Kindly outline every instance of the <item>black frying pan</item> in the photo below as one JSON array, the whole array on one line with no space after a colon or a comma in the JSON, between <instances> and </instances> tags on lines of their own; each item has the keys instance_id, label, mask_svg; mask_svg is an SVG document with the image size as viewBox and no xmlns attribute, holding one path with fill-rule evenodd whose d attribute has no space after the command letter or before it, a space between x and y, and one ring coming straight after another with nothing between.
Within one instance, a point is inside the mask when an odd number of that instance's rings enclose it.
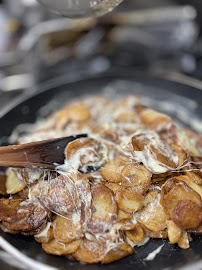
<instances>
[{"instance_id":1,"label":"black frying pan","mask_svg":"<svg viewBox=\"0 0 202 270\"><path fill-rule=\"evenodd\" d=\"M8 143L6 137L10 135L13 129L19 124L34 122L39 115L38 113L41 108L52 100L51 106L49 106L49 113L53 108L57 109L67 101L82 95L98 93L104 89L106 94L115 95L111 88L116 88L118 94L136 93L145 96L152 97L155 101L154 107L171 100L171 104L177 104L171 108L169 113L173 116L177 116L179 111L189 113L193 119L202 115L202 91L192 87L147 75L143 74L132 75L111 75L82 80L75 82L66 82L65 78L50 82L43 86L40 86L38 90L40 93L25 100L16 105L0 118L0 139L3 138L4 144ZM81 270L89 269L92 270L99 269L114 270L131 269L140 270L148 269L152 270L163 269L167 270L172 269L192 269L197 270L202 269L202 236L193 236L190 249L186 250L181 249L175 245L170 245L167 240L157 239L151 240L141 247L135 249L135 254L112 264L103 266L99 264L91 265L83 265L77 262L68 261L66 258L49 255L44 252L39 244L31 237L19 235L11 235L0 231L0 235L18 249L30 257L56 267L62 270L74 269ZM151 252L163 244L164 245L160 253L151 261L144 260L150 252ZM1 264L1 270L10 270L15 268L8 266L3 262ZM195 109L193 105L195 100L199 104ZM187 120L186 125L191 124ZM160 108L164 110L166 106Z\"/></svg>"}]
</instances>

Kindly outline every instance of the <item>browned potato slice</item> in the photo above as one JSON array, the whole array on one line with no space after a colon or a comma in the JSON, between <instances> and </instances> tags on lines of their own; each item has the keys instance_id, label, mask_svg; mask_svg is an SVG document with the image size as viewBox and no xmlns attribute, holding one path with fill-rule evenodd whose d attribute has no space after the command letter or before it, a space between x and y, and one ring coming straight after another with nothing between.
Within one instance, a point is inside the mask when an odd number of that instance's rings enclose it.
<instances>
[{"instance_id":1,"label":"browned potato slice","mask_svg":"<svg viewBox=\"0 0 202 270\"><path fill-rule=\"evenodd\" d=\"M198 227L202 221L202 204L200 195L191 188L183 181L177 177L171 179L166 182L162 188L161 202L168 217L172 219L180 228L185 229L190 229Z\"/></svg>"},{"instance_id":2,"label":"browned potato slice","mask_svg":"<svg viewBox=\"0 0 202 270\"><path fill-rule=\"evenodd\" d=\"M189 240L188 235L186 231L183 231L181 236L178 242L178 246L183 249L188 249L189 247Z\"/></svg>"},{"instance_id":3,"label":"browned potato slice","mask_svg":"<svg viewBox=\"0 0 202 270\"><path fill-rule=\"evenodd\" d=\"M14 170L10 169L9 168L8 175L6 181L6 190L8 194L14 194L22 190L26 187L26 185L23 181L19 180Z\"/></svg>"},{"instance_id":4,"label":"browned potato slice","mask_svg":"<svg viewBox=\"0 0 202 270\"><path fill-rule=\"evenodd\" d=\"M38 181L35 185L34 183L29 189L29 199L34 199L38 198L41 199L47 196L48 194L49 186L49 182L45 180L40 180L42 181Z\"/></svg>"},{"instance_id":5,"label":"browned potato slice","mask_svg":"<svg viewBox=\"0 0 202 270\"><path fill-rule=\"evenodd\" d=\"M122 230L124 231L129 230L133 230L135 228L136 224L132 223L132 222L127 220L127 219L120 221L114 224L112 228L113 229L118 230Z\"/></svg>"},{"instance_id":6,"label":"browned potato slice","mask_svg":"<svg viewBox=\"0 0 202 270\"><path fill-rule=\"evenodd\" d=\"M102 131L101 136L106 140L111 141L115 143L118 143L118 138L119 140L118 135L116 132L108 130L107 130L103 132Z\"/></svg>"},{"instance_id":7,"label":"browned potato slice","mask_svg":"<svg viewBox=\"0 0 202 270\"><path fill-rule=\"evenodd\" d=\"M115 193L116 193L117 190L120 189L121 186L119 184L113 183L109 182L111 183L106 183L105 186L106 186Z\"/></svg>"},{"instance_id":8,"label":"browned potato slice","mask_svg":"<svg viewBox=\"0 0 202 270\"><path fill-rule=\"evenodd\" d=\"M163 185L166 180L171 177L177 176L180 174L177 172L171 172L169 171L165 173L153 174L152 177L151 182L155 184L156 185L161 185L159 186Z\"/></svg>"},{"instance_id":9,"label":"browned potato slice","mask_svg":"<svg viewBox=\"0 0 202 270\"><path fill-rule=\"evenodd\" d=\"M151 183L151 178L152 174L142 165L130 164L126 164L122 170L122 174L124 177L122 184L126 187L133 187L136 191L138 193L144 194L148 189Z\"/></svg>"},{"instance_id":10,"label":"browned potato slice","mask_svg":"<svg viewBox=\"0 0 202 270\"><path fill-rule=\"evenodd\" d=\"M199 227L202 222L202 208L192 201L186 200L180 200L176 206L172 214L172 218L175 223L183 229L189 229Z\"/></svg>"},{"instance_id":11,"label":"browned potato slice","mask_svg":"<svg viewBox=\"0 0 202 270\"><path fill-rule=\"evenodd\" d=\"M124 165L126 164L127 160L126 158L120 156L114 161L109 161L102 169L101 167L100 173L104 180L115 183L120 183L124 179L121 172L123 168Z\"/></svg>"},{"instance_id":12,"label":"browned potato slice","mask_svg":"<svg viewBox=\"0 0 202 270\"><path fill-rule=\"evenodd\" d=\"M2 223L0 223L0 227L4 232L12 234L16 234L20 233L20 231L14 230L12 230L8 228Z\"/></svg>"},{"instance_id":13,"label":"browned potato slice","mask_svg":"<svg viewBox=\"0 0 202 270\"><path fill-rule=\"evenodd\" d=\"M117 167L115 163L113 162L115 161L109 161L102 169L101 167L100 173L103 178L104 179L111 182L116 183L120 183L122 180L121 168Z\"/></svg>"},{"instance_id":14,"label":"browned potato slice","mask_svg":"<svg viewBox=\"0 0 202 270\"><path fill-rule=\"evenodd\" d=\"M200 235L202 235L202 224L197 228L196 228L188 230L188 232Z\"/></svg>"},{"instance_id":15,"label":"browned potato slice","mask_svg":"<svg viewBox=\"0 0 202 270\"><path fill-rule=\"evenodd\" d=\"M91 203L92 197L90 188L90 184L88 183L88 179L83 178L83 175L80 175L80 177L77 173L76 178L77 179L79 180L75 182L76 189L78 193L79 198L81 203L80 210L81 208L81 214L80 221L82 226L86 226L90 221L91 217Z\"/></svg>"},{"instance_id":16,"label":"browned potato slice","mask_svg":"<svg viewBox=\"0 0 202 270\"><path fill-rule=\"evenodd\" d=\"M142 242L145 236L144 230L143 230L141 226L138 223L134 226L136 227L132 230L125 231L126 236L127 236L132 243L138 243Z\"/></svg>"},{"instance_id":17,"label":"browned potato slice","mask_svg":"<svg viewBox=\"0 0 202 270\"><path fill-rule=\"evenodd\" d=\"M46 219L44 219L41 224L40 226L35 229L33 229L30 231L31 230L27 231L21 231L20 233L26 236L28 236L33 235L33 236L37 235L41 232L43 231L46 226L46 221L47 223ZM3 223L5 224L4 221Z\"/></svg>"},{"instance_id":18,"label":"browned potato slice","mask_svg":"<svg viewBox=\"0 0 202 270\"><path fill-rule=\"evenodd\" d=\"M104 164L106 157L105 158L106 153L106 149L104 149L104 146L98 141L94 139L90 138L80 138L73 141L68 144L65 150L65 153L66 159L70 166L75 169L79 169L84 172L88 172L88 167L90 166L94 168L98 168Z\"/></svg>"},{"instance_id":19,"label":"browned potato slice","mask_svg":"<svg viewBox=\"0 0 202 270\"><path fill-rule=\"evenodd\" d=\"M116 261L134 253L134 251L130 245L125 243L121 243L117 244L114 244L107 252L104 257L101 261L102 264L107 264Z\"/></svg>"},{"instance_id":20,"label":"browned potato slice","mask_svg":"<svg viewBox=\"0 0 202 270\"><path fill-rule=\"evenodd\" d=\"M98 243L99 242L90 241L86 239L84 239L81 243L79 248L73 254L74 257L79 261L85 263L96 263L102 260L106 252L106 248Z\"/></svg>"},{"instance_id":21,"label":"browned potato slice","mask_svg":"<svg viewBox=\"0 0 202 270\"><path fill-rule=\"evenodd\" d=\"M150 230L142 223L140 224L145 233L146 236L150 238L158 238L163 239L161 238L165 239L168 238L168 234L167 229L166 227L164 230L156 232Z\"/></svg>"},{"instance_id":22,"label":"browned potato slice","mask_svg":"<svg viewBox=\"0 0 202 270\"><path fill-rule=\"evenodd\" d=\"M171 148L169 144L160 139L160 137L155 133L149 130L133 136L131 142L132 142L133 150L136 151L141 151L145 150L149 152L147 153L162 166L164 167L168 167L170 169L176 169L178 165L178 157L176 152ZM152 166L150 169L152 170Z\"/></svg>"},{"instance_id":23,"label":"browned potato slice","mask_svg":"<svg viewBox=\"0 0 202 270\"><path fill-rule=\"evenodd\" d=\"M146 206L151 203L156 199L158 195L158 191L156 190L151 190L153 191L149 191L144 198L144 206Z\"/></svg>"},{"instance_id":24,"label":"browned potato slice","mask_svg":"<svg viewBox=\"0 0 202 270\"><path fill-rule=\"evenodd\" d=\"M21 191L17 193L12 195L12 198L17 200L18 199L27 200L28 198L29 192L29 188L27 187L25 188Z\"/></svg>"},{"instance_id":25,"label":"browned potato slice","mask_svg":"<svg viewBox=\"0 0 202 270\"><path fill-rule=\"evenodd\" d=\"M177 179L184 181L187 185L198 193L201 197L202 199L202 186L200 186L197 184L195 182L190 176L193 176L189 174L189 176L187 175L178 176Z\"/></svg>"},{"instance_id":26,"label":"browned potato slice","mask_svg":"<svg viewBox=\"0 0 202 270\"><path fill-rule=\"evenodd\" d=\"M165 229L166 225L166 216L162 207L159 202L159 194L154 200L147 204L147 206L139 212L139 216L138 216L137 220L144 225L151 231L155 232L159 232Z\"/></svg>"},{"instance_id":27,"label":"browned potato slice","mask_svg":"<svg viewBox=\"0 0 202 270\"><path fill-rule=\"evenodd\" d=\"M42 169L28 168L15 168L11 169L14 170L16 174L18 179L26 183L32 184L36 181L41 179L45 179L45 178L47 175L47 171Z\"/></svg>"},{"instance_id":28,"label":"browned potato slice","mask_svg":"<svg viewBox=\"0 0 202 270\"><path fill-rule=\"evenodd\" d=\"M143 124L144 124L150 129L152 129L158 132L168 129L168 128L172 122L173 122L171 118L164 114L163 114L151 109L146 109L142 111L140 115L140 118Z\"/></svg>"},{"instance_id":29,"label":"browned potato slice","mask_svg":"<svg viewBox=\"0 0 202 270\"><path fill-rule=\"evenodd\" d=\"M172 150L173 148L175 152L178 156L178 168L179 168L184 165L184 164L187 159L187 153L183 150L181 146L173 144L171 146Z\"/></svg>"},{"instance_id":30,"label":"browned potato slice","mask_svg":"<svg viewBox=\"0 0 202 270\"><path fill-rule=\"evenodd\" d=\"M3 173L0 172L0 194L5 196L9 195L8 194L6 190L6 182L7 176Z\"/></svg>"},{"instance_id":31,"label":"browned potato slice","mask_svg":"<svg viewBox=\"0 0 202 270\"><path fill-rule=\"evenodd\" d=\"M47 243L42 243L42 247L44 250L46 252L50 254L57 255L66 255L74 253L79 247L82 241L80 238L80 240L76 240L70 243L66 244L57 242L55 239L54 239Z\"/></svg>"},{"instance_id":32,"label":"browned potato slice","mask_svg":"<svg viewBox=\"0 0 202 270\"><path fill-rule=\"evenodd\" d=\"M124 112L119 114L119 115L115 117L115 121L117 122L132 123L136 122L137 118L137 114L134 112L127 111L129 112Z\"/></svg>"},{"instance_id":33,"label":"browned potato slice","mask_svg":"<svg viewBox=\"0 0 202 270\"><path fill-rule=\"evenodd\" d=\"M81 102L77 102L77 103L70 105L67 107L67 114L70 120L75 121L85 121L89 119L91 115L90 116L90 111L88 109L85 105L85 104Z\"/></svg>"},{"instance_id":34,"label":"browned potato slice","mask_svg":"<svg viewBox=\"0 0 202 270\"><path fill-rule=\"evenodd\" d=\"M118 212L117 218L119 221L124 220L128 220L132 218L132 213L126 212L122 210L119 209Z\"/></svg>"},{"instance_id":35,"label":"browned potato slice","mask_svg":"<svg viewBox=\"0 0 202 270\"><path fill-rule=\"evenodd\" d=\"M149 238L153 238L156 239L154 238L167 239L168 237L168 233L166 229L162 231L156 232L151 231L147 229L146 231L145 229L145 233Z\"/></svg>"},{"instance_id":36,"label":"browned potato slice","mask_svg":"<svg viewBox=\"0 0 202 270\"><path fill-rule=\"evenodd\" d=\"M53 234L53 229L50 222L49 221L46 226L39 234L35 235L35 240L40 243L47 243L51 241L51 239L52 241L54 237Z\"/></svg>"},{"instance_id":37,"label":"browned potato slice","mask_svg":"<svg viewBox=\"0 0 202 270\"><path fill-rule=\"evenodd\" d=\"M91 231L95 233L99 233L101 231L103 232L104 228L105 228L107 223L111 224L112 222L116 220L117 216L117 206L116 201L115 201L113 192L105 186L103 185L97 184L92 187L91 193L92 191L92 218L89 224L88 225L88 229Z\"/></svg>"},{"instance_id":38,"label":"browned potato slice","mask_svg":"<svg viewBox=\"0 0 202 270\"><path fill-rule=\"evenodd\" d=\"M164 165L168 166L169 168L173 169L177 168L178 164L179 163L172 160L172 156L177 156L177 157L176 161L178 159L178 155L176 153L168 144L164 143L161 145L157 145L157 148L156 146L151 144L150 147L150 153L153 158L158 161ZM167 154L168 153L170 154Z\"/></svg>"},{"instance_id":39,"label":"browned potato slice","mask_svg":"<svg viewBox=\"0 0 202 270\"><path fill-rule=\"evenodd\" d=\"M177 226L172 220L168 220L170 221L167 221L168 239L169 238L170 243L173 244L177 243L181 237L182 233L182 229Z\"/></svg>"},{"instance_id":40,"label":"browned potato slice","mask_svg":"<svg viewBox=\"0 0 202 270\"><path fill-rule=\"evenodd\" d=\"M185 174L186 175L194 181L197 185L202 186L202 177L200 177L200 175L194 172L190 172L189 171L185 172Z\"/></svg>"},{"instance_id":41,"label":"browned potato slice","mask_svg":"<svg viewBox=\"0 0 202 270\"><path fill-rule=\"evenodd\" d=\"M189 130L177 129L177 133L176 134L180 144L185 150L188 154L195 155L200 155L198 148L200 149L201 140L201 136L197 134L192 131Z\"/></svg>"},{"instance_id":42,"label":"browned potato slice","mask_svg":"<svg viewBox=\"0 0 202 270\"><path fill-rule=\"evenodd\" d=\"M59 111L57 115L57 127L60 129L64 128L66 124L70 121L77 121L79 122L86 121L91 118L90 112L86 106L81 102L78 102L71 105L69 105L65 108Z\"/></svg>"},{"instance_id":43,"label":"browned potato slice","mask_svg":"<svg viewBox=\"0 0 202 270\"><path fill-rule=\"evenodd\" d=\"M4 200L0 200L0 220L4 222L4 224L8 229L26 232L30 231L35 230L40 227L46 223L47 211L47 210L42 207L38 202L33 202L18 200L14 200L10 199Z\"/></svg>"},{"instance_id":44,"label":"browned potato slice","mask_svg":"<svg viewBox=\"0 0 202 270\"><path fill-rule=\"evenodd\" d=\"M125 188L123 187L117 191L116 194L116 200L120 209L127 212L134 212L140 210L143 206L143 199L142 195L136 192L136 189L130 188Z\"/></svg>"},{"instance_id":45,"label":"browned potato slice","mask_svg":"<svg viewBox=\"0 0 202 270\"><path fill-rule=\"evenodd\" d=\"M144 136L146 135L141 133L139 134L138 134L132 137L131 141L133 148L134 151L143 151L146 145L148 145L150 141L148 137L146 136Z\"/></svg>"},{"instance_id":46,"label":"browned potato slice","mask_svg":"<svg viewBox=\"0 0 202 270\"><path fill-rule=\"evenodd\" d=\"M17 212L20 207L20 205L23 201L24 200L7 199L0 199L0 221L13 222L14 222L17 214ZM18 217L19 216L23 218L26 217L26 213L25 212L22 212L18 213Z\"/></svg>"},{"instance_id":47,"label":"browned potato slice","mask_svg":"<svg viewBox=\"0 0 202 270\"><path fill-rule=\"evenodd\" d=\"M50 181L49 189L47 197L43 199L43 201L45 205L49 209L53 210L58 213L61 214L66 214L71 211L76 207L78 200L78 196L76 188L73 179L69 176L60 175L60 176Z\"/></svg>"},{"instance_id":48,"label":"browned potato slice","mask_svg":"<svg viewBox=\"0 0 202 270\"><path fill-rule=\"evenodd\" d=\"M80 222L76 222L74 223L71 215L69 215L65 217L58 216L53 223L53 233L54 237L58 242L67 244L82 237L82 230Z\"/></svg>"}]
</instances>

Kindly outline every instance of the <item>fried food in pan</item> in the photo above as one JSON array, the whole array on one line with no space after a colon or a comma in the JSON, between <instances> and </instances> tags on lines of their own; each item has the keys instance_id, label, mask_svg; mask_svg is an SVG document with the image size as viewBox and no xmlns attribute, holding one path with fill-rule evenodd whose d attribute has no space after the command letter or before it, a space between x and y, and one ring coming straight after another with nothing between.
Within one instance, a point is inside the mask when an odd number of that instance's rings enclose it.
<instances>
[{"instance_id":1,"label":"fried food in pan","mask_svg":"<svg viewBox=\"0 0 202 270\"><path fill-rule=\"evenodd\" d=\"M17 139L20 143L62 136L87 133L88 137L78 139L68 144L64 154L65 158L64 165L57 167L55 171L23 168L22 169L10 168L7 172L7 176L1 176L2 181L0 191L6 197L0 199L0 226L3 231L13 234L21 233L27 235L33 235L47 253L62 256L85 263L99 263L106 264L123 258L134 253L137 245L143 245L148 238L159 238L168 239L170 244L175 244L184 249L189 248L190 234L202 234L202 151L201 136L192 131L180 127L168 116L147 107L141 103L141 98L135 96L125 97L112 101L100 96L89 96L69 104L46 119L46 128L39 129L36 124L36 130Z\"/></svg>"}]
</instances>

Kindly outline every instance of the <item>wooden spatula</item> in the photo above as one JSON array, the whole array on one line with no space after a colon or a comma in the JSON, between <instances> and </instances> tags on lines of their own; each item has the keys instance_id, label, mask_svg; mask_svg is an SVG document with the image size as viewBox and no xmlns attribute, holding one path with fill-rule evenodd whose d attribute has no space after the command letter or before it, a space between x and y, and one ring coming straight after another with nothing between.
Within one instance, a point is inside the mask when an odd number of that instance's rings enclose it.
<instances>
[{"instance_id":1,"label":"wooden spatula","mask_svg":"<svg viewBox=\"0 0 202 270\"><path fill-rule=\"evenodd\" d=\"M76 139L83 137L87 137L87 134L82 134L80 135L72 136L48 140L29 143L25 144L17 145L6 146L0 147L0 166L5 167L17 167L22 168L26 167L33 168L35 167L49 169L55 169L56 166L64 164L65 155L64 157L64 151L68 143Z\"/></svg>"}]
</instances>

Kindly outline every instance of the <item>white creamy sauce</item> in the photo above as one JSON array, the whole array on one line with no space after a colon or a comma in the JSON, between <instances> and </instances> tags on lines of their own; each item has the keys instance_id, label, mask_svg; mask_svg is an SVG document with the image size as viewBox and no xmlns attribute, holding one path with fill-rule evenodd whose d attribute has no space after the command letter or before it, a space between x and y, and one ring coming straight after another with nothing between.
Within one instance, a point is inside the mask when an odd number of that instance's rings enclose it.
<instances>
[{"instance_id":1,"label":"white creamy sauce","mask_svg":"<svg viewBox=\"0 0 202 270\"><path fill-rule=\"evenodd\" d=\"M52 223L51 222L47 222L47 224L45 228L38 234L37 234L34 236L38 238L39 237L45 237L45 239L48 235L48 230L49 230Z\"/></svg>"},{"instance_id":2,"label":"white creamy sauce","mask_svg":"<svg viewBox=\"0 0 202 270\"><path fill-rule=\"evenodd\" d=\"M164 173L168 171L168 167L167 169L166 167L161 165L161 163L153 158L150 153L149 149L145 150L147 151L134 151L134 158L138 160L136 161L142 162L146 168L150 170L152 172L157 174L160 173Z\"/></svg>"},{"instance_id":3,"label":"white creamy sauce","mask_svg":"<svg viewBox=\"0 0 202 270\"><path fill-rule=\"evenodd\" d=\"M164 244L162 244L162 245L152 252L148 254L148 256L143 260L149 261L153 260L156 256L159 252L160 254L161 249L163 248Z\"/></svg>"},{"instance_id":4,"label":"white creamy sauce","mask_svg":"<svg viewBox=\"0 0 202 270\"><path fill-rule=\"evenodd\" d=\"M79 224L81 215L80 212L81 211L78 211L72 214L72 220L74 224Z\"/></svg>"},{"instance_id":5,"label":"white creamy sauce","mask_svg":"<svg viewBox=\"0 0 202 270\"><path fill-rule=\"evenodd\" d=\"M142 240L143 241L135 245L138 247L145 245L150 239L149 237L146 237Z\"/></svg>"}]
</instances>

